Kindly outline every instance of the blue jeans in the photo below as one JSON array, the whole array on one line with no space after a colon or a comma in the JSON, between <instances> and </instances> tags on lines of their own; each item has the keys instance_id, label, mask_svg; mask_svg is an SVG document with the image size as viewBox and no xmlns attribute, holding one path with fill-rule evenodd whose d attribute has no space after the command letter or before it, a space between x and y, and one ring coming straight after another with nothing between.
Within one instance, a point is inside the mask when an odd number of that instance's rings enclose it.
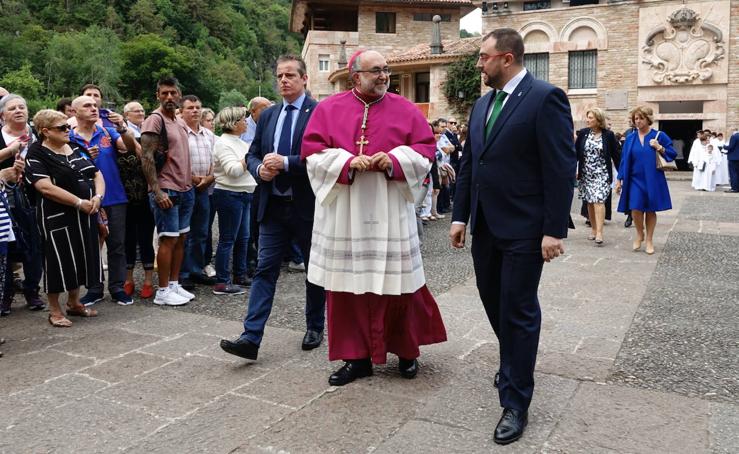
<instances>
[{"instance_id":1,"label":"blue jeans","mask_svg":"<svg viewBox=\"0 0 739 454\"><path fill-rule=\"evenodd\" d=\"M194 188L183 192L167 189L163 189L168 195L172 203L172 207L168 209L161 209L157 203L153 193L149 192L149 202L153 212L158 234L158 237L178 237L183 234L187 234L190 230L190 223L194 201Z\"/></svg>"},{"instance_id":2,"label":"blue jeans","mask_svg":"<svg viewBox=\"0 0 739 454\"><path fill-rule=\"evenodd\" d=\"M208 231L211 207L210 200L207 190L203 191L194 190L194 206L190 221L190 231L187 237L185 247L185 253L182 268L180 275L180 280L186 279L192 274L201 274L203 269L207 263L205 257L206 243L208 239Z\"/></svg>"},{"instance_id":3,"label":"blue jeans","mask_svg":"<svg viewBox=\"0 0 739 454\"><path fill-rule=\"evenodd\" d=\"M304 262L303 256L299 246L296 241L292 241L290 247L290 261L296 264L300 264Z\"/></svg>"},{"instance_id":4,"label":"blue jeans","mask_svg":"<svg viewBox=\"0 0 739 454\"><path fill-rule=\"evenodd\" d=\"M312 222L305 221L298 216L292 202L281 201L277 198L263 193L261 196L270 197L269 207L259 227L258 256L257 266L250 291L248 309L241 338L260 346L267 320L271 312L276 286L283 257L289 252L290 243L294 239L299 246L307 269L310 253L312 230ZM324 330L325 316L325 293L323 288L309 282L306 277L306 301L305 312L307 329L319 331Z\"/></svg>"},{"instance_id":5,"label":"blue jeans","mask_svg":"<svg viewBox=\"0 0 739 454\"><path fill-rule=\"evenodd\" d=\"M212 192L209 194L210 206L210 211L207 236L205 248L205 259L206 265L211 263L213 259L213 252L212 237L213 239L212 228L216 214L215 205Z\"/></svg>"},{"instance_id":6,"label":"blue jeans","mask_svg":"<svg viewBox=\"0 0 739 454\"><path fill-rule=\"evenodd\" d=\"M247 268L247 248L249 236L249 225L251 194L246 192L238 192L220 189L215 189L213 195L214 207L218 213L219 231L219 237L215 260L216 278L218 283L231 283L231 272L230 265L232 253L234 266L233 275L238 276L245 276Z\"/></svg>"}]
</instances>

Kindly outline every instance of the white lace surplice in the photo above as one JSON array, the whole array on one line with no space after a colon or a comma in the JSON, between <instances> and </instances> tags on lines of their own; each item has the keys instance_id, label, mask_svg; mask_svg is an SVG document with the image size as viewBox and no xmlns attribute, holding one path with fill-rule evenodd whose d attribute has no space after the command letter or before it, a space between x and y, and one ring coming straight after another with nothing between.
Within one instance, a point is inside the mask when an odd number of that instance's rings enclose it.
<instances>
[{"instance_id":1,"label":"white lace surplice","mask_svg":"<svg viewBox=\"0 0 739 454\"><path fill-rule=\"evenodd\" d=\"M400 146L388 152L397 159L404 173L405 181L388 180L384 172L355 172L353 183L348 186L337 182L345 163L355 156L344 149L329 149L307 157L307 171L316 199L313 233L307 280L330 291L360 294L369 292L380 295L396 295L413 293L425 284L414 206L416 192L425 190L421 183L432 165L428 160L407 146Z\"/></svg>"}]
</instances>

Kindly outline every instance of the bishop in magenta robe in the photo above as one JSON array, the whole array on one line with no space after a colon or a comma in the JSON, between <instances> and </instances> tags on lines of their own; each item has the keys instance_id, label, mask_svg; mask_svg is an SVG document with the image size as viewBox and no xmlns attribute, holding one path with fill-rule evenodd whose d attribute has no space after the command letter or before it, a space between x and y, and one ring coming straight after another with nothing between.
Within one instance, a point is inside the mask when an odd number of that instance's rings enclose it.
<instances>
[{"instance_id":1,"label":"bishop in magenta robe","mask_svg":"<svg viewBox=\"0 0 739 454\"><path fill-rule=\"evenodd\" d=\"M372 374L372 364L384 364L388 352L398 355L400 374L407 378L415 377L418 367L419 346L446 341L446 331L436 302L426 287L414 208L414 201L430 168L435 155L435 140L428 123L418 108L401 96L386 92L390 74L384 59L378 52L368 51L352 57L349 66L356 88L333 96L319 103L307 125L302 144L302 158L306 159L309 178L316 197L315 217L308 280L326 289L329 360L345 360L344 366L329 377L332 385L341 385Z\"/></svg>"}]
</instances>

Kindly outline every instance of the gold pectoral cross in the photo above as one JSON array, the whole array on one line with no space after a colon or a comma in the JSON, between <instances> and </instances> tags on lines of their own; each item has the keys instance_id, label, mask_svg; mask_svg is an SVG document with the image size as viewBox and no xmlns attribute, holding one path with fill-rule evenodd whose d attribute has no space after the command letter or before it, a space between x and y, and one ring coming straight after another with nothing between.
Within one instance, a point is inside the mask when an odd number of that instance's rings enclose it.
<instances>
[{"instance_id":1,"label":"gold pectoral cross","mask_svg":"<svg viewBox=\"0 0 739 454\"><path fill-rule=\"evenodd\" d=\"M364 146L368 144L369 144L369 142L365 137L364 133L360 136L360 140L355 143L359 146L359 150L358 154L363 156Z\"/></svg>"},{"instance_id":2,"label":"gold pectoral cross","mask_svg":"<svg viewBox=\"0 0 739 454\"><path fill-rule=\"evenodd\" d=\"M359 147L358 155L363 155L364 151L364 146L370 144L365 135L367 127L369 108L383 99L384 95L378 99L369 103L366 102L360 98L357 94L353 88L352 93L357 100L361 102L364 106L363 116L362 120L361 129L361 135L359 141L355 142Z\"/></svg>"}]
</instances>

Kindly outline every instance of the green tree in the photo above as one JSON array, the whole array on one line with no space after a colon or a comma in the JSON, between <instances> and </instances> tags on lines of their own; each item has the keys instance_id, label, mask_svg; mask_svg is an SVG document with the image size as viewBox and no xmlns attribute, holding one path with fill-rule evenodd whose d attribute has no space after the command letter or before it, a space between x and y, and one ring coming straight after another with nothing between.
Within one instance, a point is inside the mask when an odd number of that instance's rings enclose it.
<instances>
[{"instance_id":1,"label":"green tree","mask_svg":"<svg viewBox=\"0 0 739 454\"><path fill-rule=\"evenodd\" d=\"M461 29L460 32L460 38L465 38L476 37L480 36L480 33L478 32L470 32L465 29Z\"/></svg>"},{"instance_id":2,"label":"green tree","mask_svg":"<svg viewBox=\"0 0 739 454\"><path fill-rule=\"evenodd\" d=\"M450 65L447 71L447 78L443 88L445 96L450 106L456 110L458 114L465 115L479 97L481 89L480 86L481 82L480 71L476 68L476 64L478 57L476 54L471 54Z\"/></svg>"},{"instance_id":3,"label":"green tree","mask_svg":"<svg viewBox=\"0 0 739 454\"><path fill-rule=\"evenodd\" d=\"M23 73L43 83L37 99L47 103L64 96L76 95L81 85L92 82L101 86L107 98L117 101L138 98L146 104L153 104L156 80L161 76L174 75L180 80L184 92L197 94L206 105L217 106L222 94L235 90L248 98L259 95L275 98L273 71L276 57L285 53L300 54L302 35L287 32L292 0L55 0L0 0L0 78L26 67Z\"/></svg>"},{"instance_id":4,"label":"green tree","mask_svg":"<svg viewBox=\"0 0 739 454\"><path fill-rule=\"evenodd\" d=\"M121 86L128 99L136 99L142 101L147 101L147 105L155 105L156 82L162 77L183 74L191 68L184 56L180 54L160 36L145 33L123 44L121 52Z\"/></svg>"},{"instance_id":5,"label":"green tree","mask_svg":"<svg viewBox=\"0 0 739 454\"><path fill-rule=\"evenodd\" d=\"M218 103L218 110L220 111L226 107L241 106L246 106L248 103L248 99L242 93L237 90L230 90L230 91L221 93Z\"/></svg>"},{"instance_id":6,"label":"green tree","mask_svg":"<svg viewBox=\"0 0 739 454\"><path fill-rule=\"evenodd\" d=\"M16 93L28 99L34 99L39 97L43 89L43 83L34 76L31 71L31 67L30 63L25 63L20 69L8 72L0 80L0 86L2 86L12 93Z\"/></svg>"},{"instance_id":7,"label":"green tree","mask_svg":"<svg viewBox=\"0 0 739 454\"><path fill-rule=\"evenodd\" d=\"M106 98L113 100L119 100L118 84L121 73L120 40L113 31L96 26L92 26L82 32L70 32L56 35L50 40L49 45L45 53L47 91L57 96L69 96L77 93L80 87L87 83L94 83L100 86Z\"/></svg>"}]
</instances>

